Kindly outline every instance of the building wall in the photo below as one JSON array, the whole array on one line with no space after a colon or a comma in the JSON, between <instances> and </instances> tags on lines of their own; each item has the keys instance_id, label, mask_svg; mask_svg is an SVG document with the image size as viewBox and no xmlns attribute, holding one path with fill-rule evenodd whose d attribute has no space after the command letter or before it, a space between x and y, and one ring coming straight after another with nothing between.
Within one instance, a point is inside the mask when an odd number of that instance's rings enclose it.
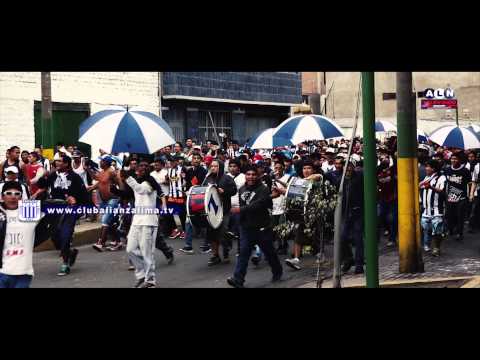
<instances>
[{"instance_id":1,"label":"building wall","mask_svg":"<svg viewBox=\"0 0 480 360\"><path fill-rule=\"evenodd\" d=\"M159 95L158 88L159 80L157 72L51 72L52 102L79 103L89 103L91 114L113 105L120 105L139 106L150 112L159 114ZM17 145L24 149L33 150L34 145L34 100L41 101L41 74L37 72L0 72L0 158L5 152L6 148L12 145Z\"/></svg>"},{"instance_id":2,"label":"building wall","mask_svg":"<svg viewBox=\"0 0 480 360\"><path fill-rule=\"evenodd\" d=\"M165 72L162 77L163 85L163 95L177 95L194 97L227 99L236 100L298 104L302 102L302 92L301 73L271 72Z\"/></svg>"},{"instance_id":3,"label":"building wall","mask_svg":"<svg viewBox=\"0 0 480 360\"><path fill-rule=\"evenodd\" d=\"M459 119L462 124L480 122L480 72L413 72L413 84L417 92L429 88L450 87L454 89L459 103ZM334 82L334 88L327 102L327 116L334 118L342 127L351 128L353 124L360 72L326 72L326 79L327 90ZM377 119L383 119L396 123L396 100L383 100L382 93L396 93L396 72L375 72L375 102ZM455 122L455 111L447 112L443 110L421 110L419 98L417 109L417 118L419 122L419 126L428 132L447 122ZM361 116L361 105L360 107L360 118ZM361 121L359 130L361 131Z\"/></svg>"}]
</instances>

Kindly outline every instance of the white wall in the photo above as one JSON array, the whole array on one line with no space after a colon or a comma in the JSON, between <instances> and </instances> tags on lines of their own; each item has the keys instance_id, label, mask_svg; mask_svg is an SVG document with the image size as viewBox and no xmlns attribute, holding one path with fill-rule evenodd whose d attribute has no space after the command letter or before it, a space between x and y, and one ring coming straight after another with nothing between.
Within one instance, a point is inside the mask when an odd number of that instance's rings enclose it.
<instances>
[{"instance_id":1,"label":"white wall","mask_svg":"<svg viewBox=\"0 0 480 360\"><path fill-rule=\"evenodd\" d=\"M110 105L120 105L139 106L148 111L159 114L158 79L158 72L51 72L52 90L52 101L57 102L90 103L92 113L105 109ZM37 72L0 72L0 158L3 158L6 149L13 145L17 145L24 149L33 150L34 145L34 134L33 105L35 100L41 101L41 74Z\"/></svg>"}]
</instances>

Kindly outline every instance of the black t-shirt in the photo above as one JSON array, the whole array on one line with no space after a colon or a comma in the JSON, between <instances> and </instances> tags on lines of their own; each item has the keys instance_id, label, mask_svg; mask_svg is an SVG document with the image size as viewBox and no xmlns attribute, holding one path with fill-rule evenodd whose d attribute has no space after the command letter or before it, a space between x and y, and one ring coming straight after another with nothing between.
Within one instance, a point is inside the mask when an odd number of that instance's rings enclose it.
<instances>
[{"instance_id":1,"label":"black t-shirt","mask_svg":"<svg viewBox=\"0 0 480 360\"><path fill-rule=\"evenodd\" d=\"M468 183L471 183L472 177L470 171L463 165L457 169L453 169L451 166L446 169L444 173L447 179L447 202L454 203L458 202L467 198L468 192Z\"/></svg>"},{"instance_id":2,"label":"black t-shirt","mask_svg":"<svg viewBox=\"0 0 480 360\"><path fill-rule=\"evenodd\" d=\"M50 195L52 199L57 199L66 200L67 197L71 196L75 198L78 205L83 205L88 203L88 195L83 181L79 175L70 170L65 173L61 173L55 172L51 174L46 178L41 178L38 183L39 188L48 188L50 191Z\"/></svg>"}]
</instances>

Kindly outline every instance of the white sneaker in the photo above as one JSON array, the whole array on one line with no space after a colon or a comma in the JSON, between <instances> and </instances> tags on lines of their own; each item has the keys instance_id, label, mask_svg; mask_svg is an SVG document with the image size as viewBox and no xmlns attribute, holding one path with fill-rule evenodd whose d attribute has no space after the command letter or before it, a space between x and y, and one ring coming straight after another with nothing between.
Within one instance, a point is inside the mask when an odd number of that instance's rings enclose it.
<instances>
[{"instance_id":1,"label":"white sneaker","mask_svg":"<svg viewBox=\"0 0 480 360\"><path fill-rule=\"evenodd\" d=\"M426 252L430 252L431 250L431 248L429 246L425 245L424 248L425 253Z\"/></svg>"},{"instance_id":2,"label":"white sneaker","mask_svg":"<svg viewBox=\"0 0 480 360\"><path fill-rule=\"evenodd\" d=\"M298 258L295 258L291 259L286 259L285 262L286 264L295 270L301 270L300 261Z\"/></svg>"}]
</instances>

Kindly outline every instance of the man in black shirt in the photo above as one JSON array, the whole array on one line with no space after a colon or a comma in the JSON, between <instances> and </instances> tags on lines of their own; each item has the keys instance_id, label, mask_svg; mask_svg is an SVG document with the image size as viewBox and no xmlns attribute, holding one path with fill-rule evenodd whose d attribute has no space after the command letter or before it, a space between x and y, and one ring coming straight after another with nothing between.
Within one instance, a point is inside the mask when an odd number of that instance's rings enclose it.
<instances>
[{"instance_id":1,"label":"man in black shirt","mask_svg":"<svg viewBox=\"0 0 480 360\"><path fill-rule=\"evenodd\" d=\"M451 235L456 234L456 241L462 241L463 239L464 221L468 195L468 186L472 181L472 176L469 170L468 171L463 163L462 165L462 153L458 153L451 156L451 166L445 170L445 175L447 179L447 190L446 195L447 199L446 214L448 228Z\"/></svg>"},{"instance_id":2,"label":"man in black shirt","mask_svg":"<svg viewBox=\"0 0 480 360\"><path fill-rule=\"evenodd\" d=\"M71 169L72 159L64 154L59 162L57 160L57 170L49 175L48 178L41 178L38 184L41 193L49 190L51 199L65 201L70 207L86 205L88 201L88 195L82 178ZM52 222L58 224L52 238L58 251L60 249L63 262L57 276L64 276L70 274L70 269L74 264L78 253L78 249L71 249L71 243L75 225L79 215L74 211L70 214L47 214Z\"/></svg>"},{"instance_id":3,"label":"man in black shirt","mask_svg":"<svg viewBox=\"0 0 480 360\"><path fill-rule=\"evenodd\" d=\"M273 245L273 232L269 213L267 209L272 209L272 198L269 190L258 178L257 168L253 165L246 170L246 184L240 189L239 194L240 207L232 209L232 213L239 213L241 218L240 237L240 253L237 259L237 263L233 276L227 279L228 284L233 287L242 288L244 282L250 257L254 246L258 244L272 270L272 282L276 282L280 280L283 274L283 270Z\"/></svg>"}]
</instances>

